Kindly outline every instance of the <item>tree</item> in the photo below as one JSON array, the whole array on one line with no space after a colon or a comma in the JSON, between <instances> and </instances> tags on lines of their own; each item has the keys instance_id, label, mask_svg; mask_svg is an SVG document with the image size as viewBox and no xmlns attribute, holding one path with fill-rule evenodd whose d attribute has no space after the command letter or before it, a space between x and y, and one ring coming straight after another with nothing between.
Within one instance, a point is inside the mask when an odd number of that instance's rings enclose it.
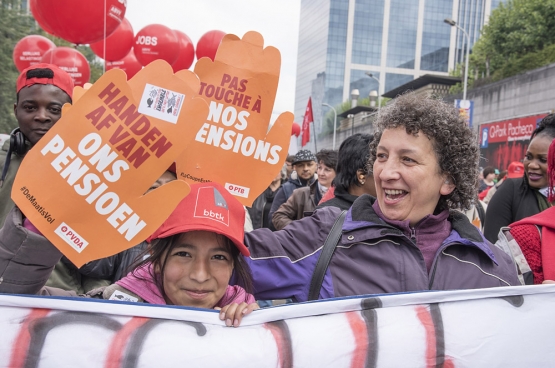
<instances>
[{"instance_id":1,"label":"tree","mask_svg":"<svg viewBox=\"0 0 555 368\"><path fill-rule=\"evenodd\" d=\"M492 12L487 25L483 27L480 39L475 43L470 60L473 70L478 77L488 77L509 64L514 63L523 56L541 51L546 47L555 43L555 4L555 0L510 0L505 4L501 3L498 8Z\"/></svg>"},{"instance_id":2,"label":"tree","mask_svg":"<svg viewBox=\"0 0 555 368\"><path fill-rule=\"evenodd\" d=\"M36 30L34 21L32 17L26 15L20 8L21 1L13 1L0 0L0 133L10 133L17 125L13 112L13 105L16 100L15 85L19 73L13 62L12 55L15 45L20 39Z\"/></svg>"}]
</instances>

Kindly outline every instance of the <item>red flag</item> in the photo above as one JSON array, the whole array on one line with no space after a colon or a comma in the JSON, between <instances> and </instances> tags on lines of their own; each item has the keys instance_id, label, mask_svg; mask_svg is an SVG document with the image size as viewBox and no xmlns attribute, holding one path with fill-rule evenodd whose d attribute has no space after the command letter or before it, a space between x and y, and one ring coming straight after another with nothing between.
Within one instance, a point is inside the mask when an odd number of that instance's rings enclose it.
<instances>
[{"instance_id":1,"label":"red flag","mask_svg":"<svg viewBox=\"0 0 555 368\"><path fill-rule=\"evenodd\" d=\"M313 122L313 116L311 98L310 96L309 98L303 120L302 129L302 141L301 146L303 147L309 142L310 138L310 123Z\"/></svg>"}]
</instances>

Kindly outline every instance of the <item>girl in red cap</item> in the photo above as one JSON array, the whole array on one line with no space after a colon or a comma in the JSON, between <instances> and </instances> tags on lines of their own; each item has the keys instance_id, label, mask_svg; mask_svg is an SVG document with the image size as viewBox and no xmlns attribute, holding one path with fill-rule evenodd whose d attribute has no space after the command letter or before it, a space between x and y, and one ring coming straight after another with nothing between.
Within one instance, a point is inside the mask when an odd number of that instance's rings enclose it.
<instances>
[{"instance_id":1,"label":"girl in red cap","mask_svg":"<svg viewBox=\"0 0 555 368\"><path fill-rule=\"evenodd\" d=\"M214 309L221 309L220 318L225 321L227 326L239 326L242 317L258 307L252 294L252 282L249 268L243 257L251 254L243 242L245 216L243 206L221 185L214 183L192 184L190 194L181 201L174 211L158 230L148 239L150 246L128 275L114 284L88 292L85 296L106 299L174 305ZM0 254L17 254L17 259L10 257L0 257L0 270L5 270L2 274L3 281L0 285L0 292L11 293L68 296L77 296L76 292L43 286L62 255L47 239L25 227L21 221L14 221L0 230ZM10 216L22 219L22 214L16 206ZM233 275L235 287L228 285Z\"/></svg>"}]
</instances>

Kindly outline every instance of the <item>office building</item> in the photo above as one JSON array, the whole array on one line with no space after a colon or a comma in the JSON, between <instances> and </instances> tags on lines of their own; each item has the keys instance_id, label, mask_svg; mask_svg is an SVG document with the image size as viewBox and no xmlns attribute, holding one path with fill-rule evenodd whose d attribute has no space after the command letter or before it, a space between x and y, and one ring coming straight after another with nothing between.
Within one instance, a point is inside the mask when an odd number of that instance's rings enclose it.
<instances>
[{"instance_id":1,"label":"office building","mask_svg":"<svg viewBox=\"0 0 555 368\"><path fill-rule=\"evenodd\" d=\"M302 0L300 21L295 104L295 120L301 123L309 96L312 96L316 132L322 131L321 116L329 110L322 103L335 106L349 99L352 89L359 89L360 98L367 97L372 90L378 90L380 95L425 74L447 75L458 63L464 62L466 39L463 33L445 23L444 18L452 18L469 33L471 47L479 36L480 30L487 21L492 10L505 0ZM366 73L371 73L374 78L369 77Z\"/></svg>"}]
</instances>

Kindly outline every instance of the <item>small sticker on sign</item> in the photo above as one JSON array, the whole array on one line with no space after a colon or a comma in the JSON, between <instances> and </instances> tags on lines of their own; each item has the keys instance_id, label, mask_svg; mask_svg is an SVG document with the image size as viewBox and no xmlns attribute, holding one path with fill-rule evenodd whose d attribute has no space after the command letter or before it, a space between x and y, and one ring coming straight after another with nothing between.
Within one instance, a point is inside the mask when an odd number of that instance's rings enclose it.
<instances>
[{"instance_id":1,"label":"small sticker on sign","mask_svg":"<svg viewBox=\"0 0 555 368\"><path fill-rule=\"evenodd\" d=\"M181 93L172 91L167 89L149 84L146 84L139 106L138 112L143 114L149 116L175 124L176 124L180 113L185 95Z\"/></svg>"},{"instance_id":2,"label":"small sticker on sign","mask_svg":"<svg viewBox=\"0 0 555 368\"><path fill-rule=\"evenodd\" d=\"M110 296L109 300L123 301L132 302L138 302L138 298L125 293L118 290L115 290L113 294Z\"/></svg>"},{"instance_id":3,"label":"small sticker on sign","mask_svg":"<svg viewBox=\"0 0 555 368\"><path fill-rule=\"evenodd\" d=\"M234 184L229 183L225 183L225 188L232 194L239 197L248 198L250 190L250 188L241 186Z\"/></svg>"},{"instance_id":4,"label":"small sticker on sign","mask_svg":"<svg viewBox=\"0 0 555 368\"><path fill-rule=\"evenodd\" d=\"M89 243L68 225L64 222L62 222L55 231L56 234L69 245L79 253L81 253L83 250Z\"/></svg>"}]
</instances>

